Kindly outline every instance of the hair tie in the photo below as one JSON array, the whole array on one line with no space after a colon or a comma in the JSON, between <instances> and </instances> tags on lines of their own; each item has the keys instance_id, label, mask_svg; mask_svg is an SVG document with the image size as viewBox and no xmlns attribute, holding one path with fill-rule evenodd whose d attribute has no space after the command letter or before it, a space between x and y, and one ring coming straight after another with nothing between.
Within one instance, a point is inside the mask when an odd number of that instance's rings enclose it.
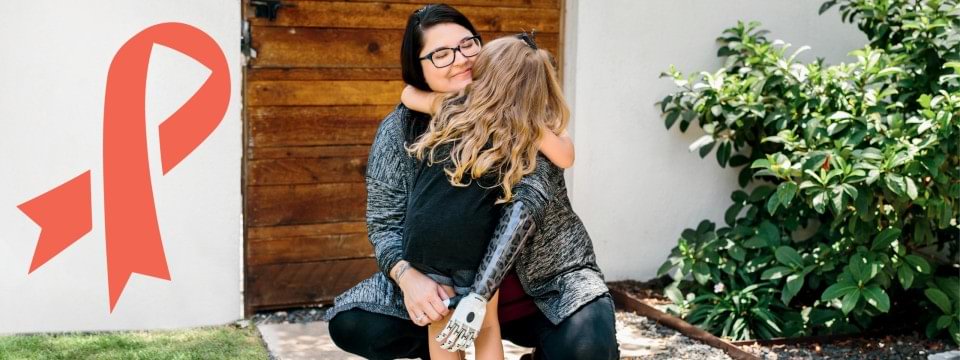
<instances>
[{"instance_id":1,"label":"hair tie","mask_svg":"<svg viewBox=\"0 0 960 360\"><path fill-rule=\"evenodd\" d=\"M517 34L517 38L518 38L524 41L527 45L533 49L537 50L538 48L534 40L535 36L535 30L534 30L529 33L523 32L519 34Z\"/></svg>"}]
</instances>

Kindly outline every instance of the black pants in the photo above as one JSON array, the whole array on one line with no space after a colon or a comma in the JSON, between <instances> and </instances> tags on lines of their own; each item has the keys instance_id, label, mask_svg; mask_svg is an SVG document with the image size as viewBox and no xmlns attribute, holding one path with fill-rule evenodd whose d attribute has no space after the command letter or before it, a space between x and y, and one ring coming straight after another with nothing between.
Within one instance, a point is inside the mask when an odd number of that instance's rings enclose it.
<instances>
[{"instance_id":1,"label":"black pants","mask_svg":"<svg viewBox=\"0 0 960 360\"><path fill-rule=\"evenodd\" d=\"M503 338L520 346L536 348L536 359L619 359L619 353L615 330L614 304L610 295L606 294L583 306L559 324L555 326L541 313L501 324L501 334ZM407 320L357 309L340 312L329 323L330 336L337 346L346 351L370 359L418 358L429 359L427 336L427 327L420 327Z\"/></svg>"}]
</instances>

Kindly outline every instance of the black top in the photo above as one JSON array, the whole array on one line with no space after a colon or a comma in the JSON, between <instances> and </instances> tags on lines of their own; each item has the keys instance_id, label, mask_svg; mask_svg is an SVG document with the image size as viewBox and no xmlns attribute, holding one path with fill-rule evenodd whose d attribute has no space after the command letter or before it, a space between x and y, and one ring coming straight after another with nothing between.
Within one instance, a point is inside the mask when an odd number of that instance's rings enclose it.
<instances>
[{"instance_id":1,"label":"black top","mask_svg":"<svg viewBox=\"0 0 960 360\"><path fill-rule=\"evenodd\" d=\"M479 179L472 179L466 187L453 186L444 171L444 167L453 169L453 163L448 159L431 165L425 160L418 162L413 184L409 194L403 234L404 250L403 258L411 263L450 270L476 270L481 262L501 214L502 204L494 204L503 194L494 174L488 174ZM448 157L450 146L446 145L436 150L437 159Z\"/></svg>"}]
</instances>

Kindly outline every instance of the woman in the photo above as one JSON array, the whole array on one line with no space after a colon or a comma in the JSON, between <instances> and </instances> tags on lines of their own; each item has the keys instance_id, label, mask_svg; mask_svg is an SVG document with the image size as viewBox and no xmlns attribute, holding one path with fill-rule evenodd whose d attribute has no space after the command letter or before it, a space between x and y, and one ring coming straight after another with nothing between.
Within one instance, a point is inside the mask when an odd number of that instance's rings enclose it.
<instances>
[{"instance_id":1,"label":"woman","mask_svg":"<svg viewBox=\"0 0 960 360\"><path fill-rule=\"evenodd\" d=\"M591 241L583 225L570 206L562 171L543 156L538 156L533 173L524 177L514 189L514 201L504 206L502 216L473 286L474 301L468 304L459 303L447 328L460 339L455 345L472 341L466 334L465 314L490 299L495 290L500 287L500 317L502 337L521 346L537 348L535 358L560 359L618 359L612 301L595 258ZM368 235L373 246L380 271L337 297L334 306L326 315L334 342L344 350L369 358L429 358L426 325L447 315L449 311L443 301L445 293L440 285L402 260L402 231L408 193L415 162L404 150L427 126L430 117L400 105L381 123L370 152L366 180L368 196L367 211ZM459 48L462 41L479 35L463 14L446 5L428 5L410 15L404 36L401 58L404 81L423 91L456 92L471 82L473 59L457 51L451 64L436 64L422 57L439 48ZM533 309L532 313L518 318L504 319L512 314L505 307ZM507 296L511 287L516 295Z\"/></svg>"}]
</instances>

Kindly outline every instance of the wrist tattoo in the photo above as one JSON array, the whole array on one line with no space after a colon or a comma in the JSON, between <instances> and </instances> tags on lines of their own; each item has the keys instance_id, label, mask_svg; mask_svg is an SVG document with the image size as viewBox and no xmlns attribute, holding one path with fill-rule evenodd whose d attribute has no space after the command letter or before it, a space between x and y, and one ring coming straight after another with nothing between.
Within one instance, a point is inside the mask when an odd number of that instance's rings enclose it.
<instances>
[{"instance_id":1,"label":"wrist tattoo","mask_svg":"<svg viewBox=\"0 0 960 360\"><path fill-rule=\"evenodd\" d=\"M409 267L409 263L407 262L401 262L399 266L395 276L396 281L399 282L402 276Z\"/></svg>"}]
</instances>

